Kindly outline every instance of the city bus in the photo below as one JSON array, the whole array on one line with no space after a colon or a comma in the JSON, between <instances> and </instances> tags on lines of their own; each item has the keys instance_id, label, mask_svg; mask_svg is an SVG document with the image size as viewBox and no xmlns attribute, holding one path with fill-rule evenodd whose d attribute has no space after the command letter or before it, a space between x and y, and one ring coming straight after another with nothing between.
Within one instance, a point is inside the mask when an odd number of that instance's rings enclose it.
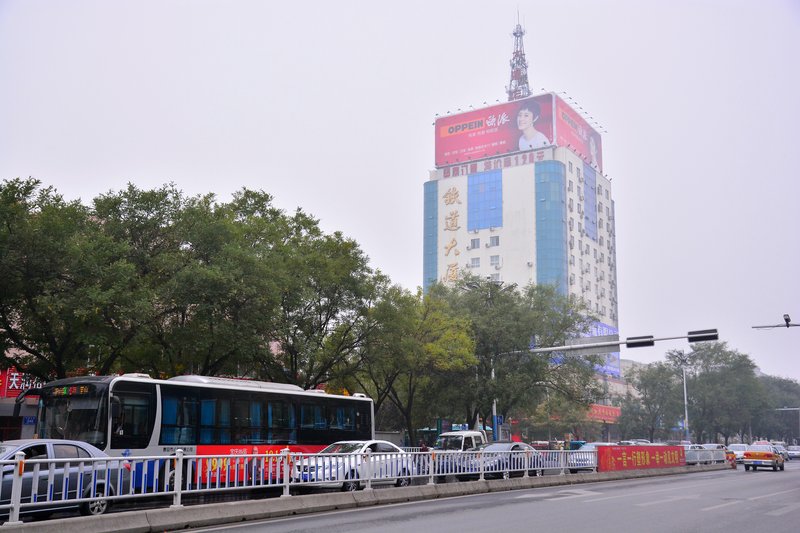
<instances>
[{"instance_id":1,"label":"city bus","mask_svg":"<svg viewBox=\"0 0 800 533\"><path fill-rule=\"evenodd\" d=\"M186 455L278 454L285 448L302 453L315 453L334 441L374 439L374 407L371 399L362 394L336 395L317 390L306 390L294 385L250 380L190 375L173 377L165 380L152 378L145 374L125 374L117 376L89 376L68 378L50 382L36 390L39 400L36 434L41 438L64 438L87 442L112 456L128 457L145 456L171 456L180 448Z\"/></svg>"}]
</instances>

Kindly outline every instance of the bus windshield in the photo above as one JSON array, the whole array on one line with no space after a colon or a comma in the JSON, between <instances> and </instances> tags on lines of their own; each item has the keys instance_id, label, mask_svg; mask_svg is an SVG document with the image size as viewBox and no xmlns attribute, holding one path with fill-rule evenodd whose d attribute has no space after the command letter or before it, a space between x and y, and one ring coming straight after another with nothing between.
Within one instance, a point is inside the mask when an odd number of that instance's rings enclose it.
<instances>
[{"instance_id":1,"label":"bus windshield","mask_svg":"<svg viewBox=\"0 0 800 533\"><path fill-rule=\"evenodd\" d=\"M103 394L97 392L94 385L71 387L75 391L63 389L43 389L40 398L39 438L54 438L78 440L86 442L101 449L105 448L107 436L107 414Z\"/></svg>"}]
</instances>

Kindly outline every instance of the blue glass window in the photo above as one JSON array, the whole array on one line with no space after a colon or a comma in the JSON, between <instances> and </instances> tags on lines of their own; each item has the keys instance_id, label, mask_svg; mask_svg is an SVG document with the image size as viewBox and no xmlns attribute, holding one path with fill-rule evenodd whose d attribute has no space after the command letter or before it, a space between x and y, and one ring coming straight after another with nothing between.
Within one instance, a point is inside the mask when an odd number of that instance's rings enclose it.
<instances>
[{"instance_id":1,"label":"blue glass window","mask_svg":"<svg viewBox=\"0 0 800 533\"><path fill-rule=\"evenodd\" d=\"M502 170L498 169L469 175L468 180L468 204L467 221L468 231L487 229L494 227L502 227L503 222L502 213Z\"/></svg>"}]
</instances>

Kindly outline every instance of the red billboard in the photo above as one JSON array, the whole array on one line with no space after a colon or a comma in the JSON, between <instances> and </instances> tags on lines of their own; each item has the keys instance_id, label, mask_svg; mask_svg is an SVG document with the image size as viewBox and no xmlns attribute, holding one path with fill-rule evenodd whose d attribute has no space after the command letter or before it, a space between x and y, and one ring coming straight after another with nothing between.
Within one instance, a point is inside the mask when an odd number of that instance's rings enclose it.
<instances>
[{"instance_id":1,"label":"red billboard","mask_svg":"<svg viewBox=\"0 0 800 533\"><path fill-rule=\"evenodd\" d=\"M598 471L613 471L686 466L684 448L681 446L670 446L648 445L646 446L597 446Z\"/></svg>"},{"instance_id":2,"label":"red billboard","mask_svg":"<svg viewBox=\"0 0 800 533\"><path fill-rule=\"evenodd\" d=\"M439 167L457 164L521 151L537 149L555 144L553 115L554 111L554 98L551 93L501 104L477 110L439 118L435 123L435 165Z\"/></svg>"},{"instance_id":3,"label":"red billboard","mask_svg":"<svg viewBox=\"0 0 800 533\"><path fill-rule=\"evenodd\" d=\"M560 98L555 97L555 126L556 138L555 145L569 147L579 155L583 157L585 161L596 168L602 173L602 147L600 134L595 130L574 110Z\"/></svg>"},{"instance_id":4,"label":"red billboard","mask_svg":"<svg viewBox=\"0 0 800 533\"><path fill-rule=\"evenodd\" d=\"M37 388L41 387L43 383L36 378L27 374L20 373L13 367L0 370L0 398L15 398L25 390L32 388Z\"/></svg>"},{"instance_id":5,"label":"red billboard","mask_svg":"<svg viewBox=\"0 0 800 533\"><path fill-rule=\"evenodd\" d=\"M621 414L621 409L620 407L597 404L591 404L587 417L590 420L606 423L616 423Z\"/></svg>"}]
</instances>

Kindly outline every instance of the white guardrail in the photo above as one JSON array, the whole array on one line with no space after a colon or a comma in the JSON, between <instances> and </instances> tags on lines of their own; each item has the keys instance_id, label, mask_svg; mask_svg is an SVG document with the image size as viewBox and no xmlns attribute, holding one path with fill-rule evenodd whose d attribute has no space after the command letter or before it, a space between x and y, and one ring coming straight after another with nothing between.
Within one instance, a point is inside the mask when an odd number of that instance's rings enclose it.
<instances>
[{"instance_id":1,"label":"white guardrail","mask_svg":"<svg viewBox=\"0 0 800 533\"><path fill-rule=\"evenodd\" d=\"M276 488L282 489L282 494L288 496L292 488L337 487L348 491L380 484L409 485L414 478L433 483L454 477L459 480L483 479L541 475L546 471L560 473L596 470L596 451L573 451L455 452L434 450L422 452L347 454L301 454L284 450L279 454L259 454L208 456L186 455L179 449L173 457L155 456L120 458L41 459L26 460L20 452L13 461L0 461L0 519L9 524L18 522L21 514L42 513L67 508L78 508L84 514L101 514L110 502L157 496L171 497L173 506L181 506L182 496L218 491Z\"/></svg>"}]
</instances>

